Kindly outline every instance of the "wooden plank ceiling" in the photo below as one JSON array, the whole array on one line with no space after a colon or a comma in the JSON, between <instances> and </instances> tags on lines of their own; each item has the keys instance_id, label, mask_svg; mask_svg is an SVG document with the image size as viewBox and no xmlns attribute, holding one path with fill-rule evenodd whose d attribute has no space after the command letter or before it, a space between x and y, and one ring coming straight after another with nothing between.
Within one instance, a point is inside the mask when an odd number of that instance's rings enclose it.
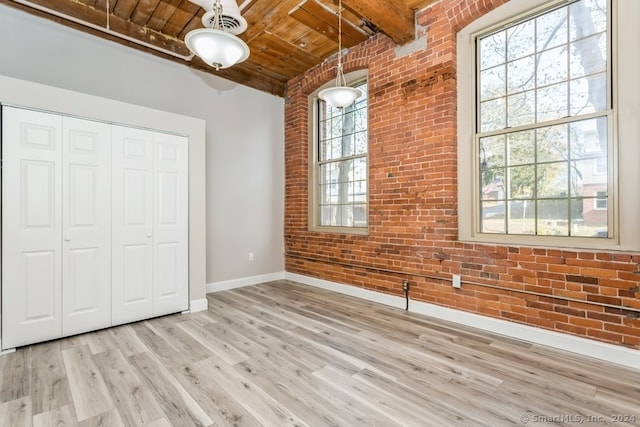
<instances>
[{"instance_id":1,"label":"wooden plank ceiling","mask_svg":"<svg viewBox=\"0 0 640 427\"><path fill-rule=\"evenodd\" d=\"M248 23L248 29L239 36L249 45L251 53L248 60L230 68L218 71L208 66L197 57L192 58L184 43L184 37L191 30L203 27L201 21L204 10L188 0L0 0L0 2L81 30L140 50L149 52L203 71L218 75L229 80L280 96L284 96L286 81L320 63L338 51L337 0L239 0L240 11ZM360 43L378 32L383 32L401 45L414 39L414 13L436 0L343 0L343 46L350 47Z\"/></svg>"}]
</instances>

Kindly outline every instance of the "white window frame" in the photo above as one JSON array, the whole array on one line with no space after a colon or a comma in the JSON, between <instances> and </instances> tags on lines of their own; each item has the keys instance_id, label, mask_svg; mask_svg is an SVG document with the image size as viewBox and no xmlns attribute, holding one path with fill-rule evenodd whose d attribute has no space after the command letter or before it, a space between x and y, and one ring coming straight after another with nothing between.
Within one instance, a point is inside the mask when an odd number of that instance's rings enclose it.
<instances>
[{"instance_id":1,"label":"white window frame","mask_svg":"<svg viewBox=\"0 0 640 427\"><path fill-rule=\"evenodd\" d=\"M369 155L370 147L368 143L366 156L367 161L366 184L367 189L366 193L367 223L366 227L340 226L326 226L320 225L319 191L319 171L320 171L318 159L318 93L323 89L335 85L335 80L333 79L320 87L308 97L308 110L309 114L308 119L309 127L308 131L309 141L309 171L308 226L309 231L359 235L368 235L370 222L369 213ZM354 71L344 75L347 85L354 86L364 81L368 81L368 69ZM367 98L367 110L369 107L369 101ZM370 125L367 122L367 133Z\"/></svg>"},{"instance_id":2,"label":"white window frame","mask_svg":"<svg viewBox=\"0 0 640 427\"><path fill-rule=\"evenodd\" d=\"M609 172L612 191L608 199L609 214L612 219L608 238L567 237L493 234L479 232L479 204L476 190L479 164L474 142L476 96L475 83L476 64L475 40L476 36L500 25L507 25L525 16L570 2L566 0L512 0L475 21L459 32L457 38L457 85L458 127L457 131L458 167L458 216L459 240L470 242L603 250L640 250L640 223L637 219L637 214L640 210L640 198L635 187L640 180L640 169L637 165L640 155L640 145L637 138L640 133L640 123L637 119L640 115L640 83L635 75L640 67L640 53L637 48L637 42L640 38L640 29L634 17L640 16L640 0L612 0L612 27L611 31L613 86L613 116L611 122L611 134L613 150L610 156Z\"/></svg>"}]
</instances>

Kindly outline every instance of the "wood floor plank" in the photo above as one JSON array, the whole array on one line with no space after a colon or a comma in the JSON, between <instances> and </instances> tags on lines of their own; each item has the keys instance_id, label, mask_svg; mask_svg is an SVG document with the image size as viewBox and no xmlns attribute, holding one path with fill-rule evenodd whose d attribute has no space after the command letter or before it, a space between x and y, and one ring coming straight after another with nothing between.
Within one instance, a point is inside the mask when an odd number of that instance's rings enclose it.
<instances>
[{"instance_id":1,"label":"wood floor plank","mask_svg":"<svg viewBox=\"0 0 640 427\"><path fill-rule=\"evenodd\" d=\"M227 425L253 427L260 427L264 425L234 397L224 385L213 374L212 370L197 368L200 362L193 364L189 362L185 365L165 360L164 364L168 367L168 371L184 386L212 420L213 425ZM223 360L218 359L221 364L225 364Z\"/></svg>"},{"instance_id":2,"label":"wood floor plank","mask_svg":"<svg viewBox=\"0 0 640 427\"><path fill-rule=\"evenodd\" d=\"M114 403L100 372L92 358L88 345L70 347L62 351L62 355L70 386L71 393L78 421L83 421L109 411L114 408Z\"/></svg>"},{"instance_id":3,"label":"wood floor plank","mask_svg":"<svg viewBox=\"0 0 640 427\"><path fill-rule=\"evenodd\" d=\"M186 321L185 316L179 315L173 316L165 316L157 319L152 323L157 328L154 330L166 340L171 342L180 354L187 355L191 361L196 362L207 358L211 351L203 344L189 334L185 333L179 326Z\"/></svg>"},{"instance_id":4,"label":"wood floor plank","mask_svg":"<svg viewBox=\"0 0 640 427\"><path fill-rule=\"evenodd\" d=\"M116 344L112 337L108 329L104 329L98 331L92 332L85 335L87 343L93 355L108 351L110 349L114 348Z\"/></svg>"},{"instance_id":5,"label":"wood floor plank","mask_svg":"<svg viewBox=\"0 0 640 427\"><path fill-rule=\"evenodd\" d=\"M59 341L51 341L35 345L31 347L31 361L32 365L31 386L32 394L31 392L33 414L38 414L42 412L46 412L59 407L72 404L71 394L68 379L63 360Z\"/></svg>"},{"instance_id":6,"label":"wood floor plank","mask_svg":"<svg viewBox=\"0 0 640 427\"><path fill-rule=\"evenodd\" d=\"M118 348L125 357L144 352L149 351L149 349L138 336L130 325L122 325L108 329L108 331L112 337L116 347Z\"/></svg>"},{"instance_id":7,"label":"wood floor plank","mask_svg":"<svg viewBox=\"0 0 640 427\"><path fill-rule=\"evenodd\" d=\"M175 427L165 418L163 418L161 419L145 425L144 427Z\"/></svg>"},{"instance_id":8,"label":"wood floor plank","mask_svg":"<svg viewBox=\"0 0 640 427\"><path fill-rule=\"evenodd\" d=\"M298 364L293 363L277 353L268 352L262 357L253 354L252 358L237 365L235 369L247 376L256 384L273 398L286 405L296 414L313 426L341 426L377 425L381 420L369 416L369 409L357 402L353 402L347 395L338 390L330 388L313 377L311 372L300 368Z\"/></svg>"},{"instance_id":9,"label":"wood floor plank","mask_svg":"<svg viewBox=\"0 0 640 427\"><path fill-rule=\"evenodd\" d=\"M85 420L81 421L78 425L80 427L126 427L120 415L116 409L112 409L112 410L99 414Z\"/></svg>"},{"instance_id":10,"label":"wood floor plank","mask_svg":"<svg viewBox=\"0 0 640 427\"><path fill-rule=\"evenodd\" d=\"M21 398L5 402L0 404L0 420L3 425L13 427L30 427L32 424L32 414L31 399L29 395Z\"/></svg>"},{"instance_id":11,"label":"wood floor plank","mask_svg":"<svg viewBox=\"0 0 640 427\"><path fill-rule=\"evenodd\" d=\"M229 366L223 361L214 357L196 363L196 372L205 373L212 376L217 383L259 421L261 425L268 426L307 426L308 424L298 417L288 409L286 405L276 401L263 390L252 382L248 377L239 373Z\"/></svg>"},{"instance_id":12,"label":"wood floor plank","mask_svg":"<svg viewBox=\"0 0 640 427\"><path fill-rule=\"evenodd\" d=\"M215 354L231 366L248 359L247 355L234 346L227 343L221 339L226 333L225 329L217 324L211 324L206 327L200 324L193 322L183 322L177 326L195 339L200 341L209 351L211 354Z\"/></svg>"},{"instance_id":13,"label":"wood floor plank","mask_svg":"<svg viewBox=\"0 0 640 427\"><path fill-rule=\"evenodd\" d=\"M78 423L73 405L69 404L52 409L46 412L38 413L33 416L33 427L73 427L78 425Z\"/></svg>"},{"instance_id":14,"label":"wood floor plank","mask_svg":"<svg viewBox=\"0 0 640 427\"><path fill-rule=\"evenodd\" d=\"M146 382L148 388L162 409L165 415L173 426L206 426L211 425L213 421L202 408L175 378L168 373L166 368L153 356L149 352L132 355L129 359L133 365L137 368L142 377Z\"/></svg>"},{"instance_id":15,"label":"wood floor plank","mask_svg":"<svg viewBox=\"0 0 640 427\"><path fill-rule=\"evenodd\" d=\"M7 354L0 357L0 403L4 402L13 401L29 395L31 391L30 386L32 364L30 359L31 353L29 348L28 348L23 350L19 350L12 353Z\"/></svg>"},{"instance_id":16,"label":"wood floor plank","mask_svg":"<svg viewBox=\"0 0 640 427\"><path fill-rule=\"evenodd\" d=\"M450 417L433 411L429 412L416 411L416 407L411 406L399 396L392 396L383 392L379 389L357 381L354 377L346 374L331 366L327 366L314 372L313 375L322 380L336 389L342 391L352 398L367 406L380 417L386 417L390 420L393 420L404 426L423 426L426 419L434 422L434 425L446 425Z\"/></svg>"},{"instance_id":17,"label":"wood floor plank","mask_svg":"<svg viewBox=\"0 0 640 427\"><path fill-rule=\"evenodd\" d=\"M163 418L164 414L159 406L148 390L143 385L136 372L118 349L101 352L93 357L98 366L120 415L125 425L140 426Z\"/></svg>"}]
</instances>

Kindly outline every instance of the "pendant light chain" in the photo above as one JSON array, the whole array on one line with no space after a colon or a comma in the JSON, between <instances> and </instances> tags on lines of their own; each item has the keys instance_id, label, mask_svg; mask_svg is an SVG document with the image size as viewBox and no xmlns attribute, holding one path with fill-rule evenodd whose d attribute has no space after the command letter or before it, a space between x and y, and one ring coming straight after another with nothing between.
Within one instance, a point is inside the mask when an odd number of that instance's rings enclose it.
<instances>
[{"instance_id":1,"label":"pendant light chain","mask_svg":"<svg viewBox=\"0 0 640 427\"><path fill-rule=\"evenodd\" d=\"M353 104L358 97L362 96L362 91L358 88L347 86L343 70L342 57L342 0L339 0L337 13L338 21L338 46L339 50L338 55L337 62L336 83L334 87L329 87L321 90L318 94L318 98L326 102L331 106L340 110Z\"/></svg>"},{"instance_id":2,"label":"pendant light chain","mask_svg":"<svg viewBox=\"0 0 640 427\"><path fill-rule=\"evenodd\" d=\"M338 9L338 14L337 12L338 17L339 37L338 36L339 49L337 69L337 73L336 82L338 86L346 86L346 79L345 79L342 67L342 0L339 0Z\"/></svg>"},{"instance_id":3,"label":"pendant light chain","mask_svg":"<svg viewBox=\"0 0 640 427\"><path fill-rule=\"evenodd\" d=\"M214 7L213 27L211 28L218 30L224 30L224 28L221 28L221 18L222 10L223 8L220 0L215 0Z\"/></svg>"}]
</instances>

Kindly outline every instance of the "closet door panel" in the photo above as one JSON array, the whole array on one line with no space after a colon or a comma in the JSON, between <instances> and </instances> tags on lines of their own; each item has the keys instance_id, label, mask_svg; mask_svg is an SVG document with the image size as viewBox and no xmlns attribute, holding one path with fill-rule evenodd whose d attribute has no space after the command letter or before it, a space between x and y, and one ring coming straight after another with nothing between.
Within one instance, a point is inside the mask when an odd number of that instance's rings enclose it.
<instances>
[{"instance_id":1,"label":"closet door panel","mask_svg":"<svg viewBox=\"0 0 640 427\"><path fill-rule=\"evenodd\" d=\"M112 194L112 324L118 324L147 318L153 316L153 154L152 134L150 131L119 126L112 126L112 156L112 181L113 185Z\"/></svg>"},{"instance_id":2,"label":"closet door panel","mask_svg":"<svg viewBox=\"0 0 640 427\"><path fill-rule=\"evenodd\" d=\"M188 286L188 138L168 134L154 133L154 186L155 190L154 205L154 305L154 314L158 315L187 310L189 305Z\"/></svg>"},{"instance_id":3,"label":"closet door panel","mask_svg":"<svg viewBox=\"0 0 640 427\"><path fill-rule=\"evenodd\" d=\"M65 117L63 123L63 284L63 335L69 335L110 326L111 322L111 152L110 124Z\"/></svg>"},{"instance_id":4,"label":"closet door panel","mask_svg":"<svg viewBox=\"0 0 640 427\"><path fill-rule=\"evenodd\" d=\"M3 106L2 147L3 160L2 183L3 206L2 224L2 349L10 348L61 336L61 169L61 117L51 114Z\"/></svg>"}]
</instances>

